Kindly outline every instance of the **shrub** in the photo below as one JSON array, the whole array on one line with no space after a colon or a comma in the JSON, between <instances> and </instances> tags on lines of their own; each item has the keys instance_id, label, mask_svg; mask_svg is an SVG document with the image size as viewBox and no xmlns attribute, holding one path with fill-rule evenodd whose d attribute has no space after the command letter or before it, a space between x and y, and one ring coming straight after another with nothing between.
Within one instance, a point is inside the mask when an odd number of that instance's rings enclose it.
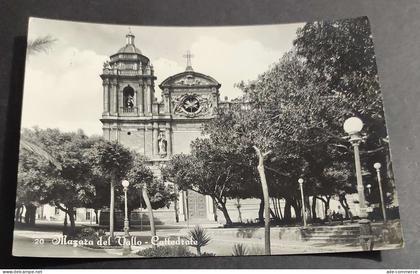
<instances>
[{"instance_id":1,"label":"shrub","mask_svg":"<svg viewBox=\"0 0 420 274\"><path fill-rule=\"evenodd\" d=\"M201 253L201 248L205 246L209 243L211 239L209 235L207 234L206 230L199 226L195 226L190 232L189 230L189 235L192 240L196 242L196 244L191 246L194 246L197 250L197 255L199 256L203 255Z\"/></svg>"},{"instance_id":2,"label":"shrub","mask_svg":"<svg viewBox=\"0 0 420 274\"><path fill-rule=\"evenodd\" d=\"M250 246L252 247L248 248L248 255L265 255L265 251L264 248L259 247L255 246Z\"/></svg>"},{"instance_id":3,"label":"shrub","mask_svg":"<svg viewBox=\"0 0 420 274\"><path fill-rule=\"evenodd\" d=\"M186 246L181 245L178 245L174 246L163 246L151 247L137 252L137 255L147 257L190 257L195 256L194 253L190 252Z\"/></svg>"},{"instance_id":4,"label":"shrub","mask_svg":"<svg viewBox=\"0 0 420 274\"><path fill-rule=\"evenodd\" d=\"M234 244L233 249L232 257L233 256L244 256L248 254L248 252L246 246L241 243L237 244Z\"/></svg>"},{"instance_id":5,"label":"shrub","mask_svg":"<svg viewBox=\"0 0 420 274\"><path fill-rule=\"evenodd\" d=\"M92 235L96 233L95 229L94 229L91 227L83 227L83 229L82 227L79 231L78 230L76 235L79 237L84 237Z\"/></svg>"},{"instance_id":6,"label":"shrub","mask_svg":"<svg viewBox=\"0 0 420 274\"><path fill-rule=\"evenodd\" d=\"M118 242L116 238L112 239L108 245L102 246L98 245L97 243L101 236L106 236L106 232L102 229L96 230L94 228L88 227L84 227L79 230L75 236L74 239L83 240L93 241L93 245L88 245L88 247L95 248L122 248L120 244Z\"/></svg>"}]
</instances>

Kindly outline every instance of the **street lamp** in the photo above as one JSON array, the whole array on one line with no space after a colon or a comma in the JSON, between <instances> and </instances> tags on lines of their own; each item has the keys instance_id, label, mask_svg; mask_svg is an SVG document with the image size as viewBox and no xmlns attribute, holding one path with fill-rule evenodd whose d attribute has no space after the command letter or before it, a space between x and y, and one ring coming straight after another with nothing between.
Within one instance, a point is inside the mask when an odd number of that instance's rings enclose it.
<instances>
[{"instance_id":1,"label":"street lamp","mask_svg":"<svg viewBox=\"0 0 420 274\"><path fill-rule=\"evenodd\" d=\"M376 169L377 175L378 184L380 193L381 205L383 217L384 223L387 221L386 214L385 205L384 201L382 185L380 172L381 164L377 162L377 163L374 164L374 168Z\"/></svg>"},{"instance_id":2,"label":"street lamp","mask_svg":"<svg viewBox=\"0 0 420 274\"><path fill-rule=\"evenodd\" d=\"M304 181L301 177L300 179L299 177L298 182L300 186L300 188L302 203L303 219L304 227L308 226L307 225L306 220L306 212L304 199L303 184Z\"/></svg>"},{"instance_id":3,"label":"street lamp","mask_svg":"<svg viewBox=\"0 0 420 274\"><path fill-rule=\"evenodd\" d=\"M371 193L371 189L372 185L370 184L369 184L366 186L368 189L369 196Z\"/></svg>"},{"instance_id":4,"label":"street lamp","mask_svg":"<svg viewBox=\"0 0 420 274\"><path fill-rule=\"evenodd\" d=\"M128 213L127 196L127 192L129 184L129 181L125 180L123 180L122 183L124 194L125 211L124 224L124 236L125 238L123 248L124 246L124 254L128 254L130 251L130 246L128 242L129 240L129 224Z\"/></svg>"},{"instance_id":5,"label":"street lamp","mask_svg":"<svg viewBox=\"0 0 420 274\"><path fill-rule=\"evenodd\" d=\"M359 146L362 140L360 133L363 127L363 122L359 118L355 117L351 117L345 121L343 126L344 130L350 137L349 141L353 145L354 151L355 164L357 184L357 188L359 199L359 204L360 210L359 217L363 218L367 218L366 205L363 182L362 179L362 175L360 157Z\"/></svg>"},{"instance_id":6,"label":"street lamp","mask_svg":"<svg viewBox=\"0 0 420 274\"><path fill-rule=\"evenodd\" d=\"M367 212L362 175L360 157L359 146L362 140L360 133L363 128L363 122L359 118L355 117L351 117L345 121L343 126L344 130L350 137L349 141L353 145L354 151L355 164L357 184L357 189L359 200L359 204L360 210L359 217L362 219L359 221L360 229L360 243L363 250L372 250L374 242L373 241L373 235L372 228L370 222L367 218Z\"/></svg>"}]
</instances>

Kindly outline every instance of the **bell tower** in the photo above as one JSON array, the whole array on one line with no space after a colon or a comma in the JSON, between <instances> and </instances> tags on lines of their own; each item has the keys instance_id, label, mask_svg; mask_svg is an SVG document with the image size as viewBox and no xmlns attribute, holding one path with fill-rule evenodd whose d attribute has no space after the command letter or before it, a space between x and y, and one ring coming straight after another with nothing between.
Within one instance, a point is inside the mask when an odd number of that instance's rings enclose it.
<instances>
[{"instance_id":1,"label":"bell tower","mask_svg":"<svg viewBox=\"0 0 420 274\"><path fill-rule=\"evenodd\" d=\"M121 137L121 132L124 128L127 129L137 120L143 120L153 116L153 113L158 111L155 105L155 82L154 70L149 58L144 55L135 45L135 37L130 31L126 36L126 44L116 53L110 56L110 60L104 63L101 76L103 87L103 110L101 122L103 123L103 135L106 140L119 140ZM127 131L130 136L133 131Z\"/></svg>"}]
</instances>

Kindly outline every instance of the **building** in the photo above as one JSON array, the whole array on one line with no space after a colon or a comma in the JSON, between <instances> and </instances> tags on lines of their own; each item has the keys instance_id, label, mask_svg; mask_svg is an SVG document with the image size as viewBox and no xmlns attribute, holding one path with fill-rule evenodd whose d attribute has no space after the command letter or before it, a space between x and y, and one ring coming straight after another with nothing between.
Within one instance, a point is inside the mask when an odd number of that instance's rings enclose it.
<instances>
[{"instance_id":1,"label":"building","mask_svg":"<svg viewBox=\"0 0 420 274\"><path fill-rule=\"evenodd\" d=\"M214 112L219 104L219 90L221 86L215 79L207 75L194 71L191 64L191 53L186 53L187 65L185 70L162 81L159 86L162 91L162 100L158 101L155 96L155 83L156 79L151 61L135 45L135 36L130 32L126 37L126 44L116 53L110 56L110 61L105 63L101 76L103 85L103 112L100 120L103 125L103 137L110 141L117 141L147 157L149 163L156 176L160 176L160 167L174 154L189 153L191 141L202 135L202 124L214 117ZM211 198L194 192L180 192L178 210L179 219L200 222L204 220L214 220L214 207ZM171 214L163 209L163 219L175 219L175 212Z\"/></svg>"}]
</instances>

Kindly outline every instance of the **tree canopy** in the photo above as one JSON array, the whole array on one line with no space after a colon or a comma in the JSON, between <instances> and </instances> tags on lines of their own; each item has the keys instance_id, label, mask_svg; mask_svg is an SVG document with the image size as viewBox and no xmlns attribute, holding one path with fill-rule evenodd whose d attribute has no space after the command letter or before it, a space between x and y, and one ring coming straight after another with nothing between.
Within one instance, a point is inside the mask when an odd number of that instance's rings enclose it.
<instances>
[{"instance_id":1,"label":"tree canopy","mask_svg":"<svg viewBox=\"0 0 420 274\"><path fill-rule=\"evenodd\" d=\"M345 194L356 193L352 148L342 127L345 120L353 115L361 118L364 124L361 154L364 170L374 175L373 163L377 161L384 163L391 171L382 100L379 84L372 37L367 17L353 19L308 23L297 31L297 36L293 43L293 48L254 80L236 84L243 92L243 96L218 109L215 119L205 124L203 133L208 137L191 143L192 156L180 155L174 156L168 168L170 176L178 185L208 195L217 189L219 178L230 178L224 182L223 195L228 198L261 198L262 194L260 184L263 179L257 168L259 158L255 148L264 156L263 160L265 175L271 197L284 198L286 202L285 217L290 215L290 205L294 208L298 218L302 207L297 179L302 177L305 181L305 195L314 196L328 205L329 198L335 195L346 205ZM366 183L376 184L373 176L365 176ZM392 174L388 173L387 180L391 180Z\"/></svg>"}]
</instances>

